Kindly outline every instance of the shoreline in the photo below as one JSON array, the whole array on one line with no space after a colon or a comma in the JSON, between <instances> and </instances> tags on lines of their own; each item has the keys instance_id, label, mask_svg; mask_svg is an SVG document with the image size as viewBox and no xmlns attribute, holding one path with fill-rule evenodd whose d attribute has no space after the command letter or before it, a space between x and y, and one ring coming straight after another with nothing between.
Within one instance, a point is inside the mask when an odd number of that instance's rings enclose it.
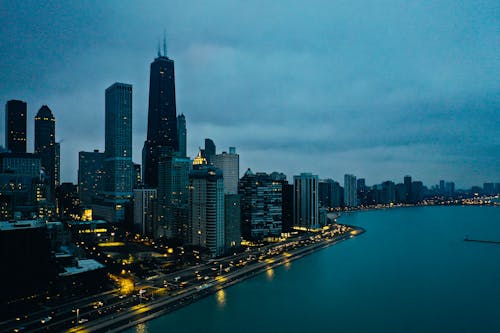
<instances>
[{"instance_id":1,"label":"shoreline","mask_svg":"<svg viewBox=\"0 0 500 333\"><path fill-rule=\"evenodd\" d=\"M341 242L360 235L367 231L363 228L355 226L350 226L353 230L349 232L293 251L288 255L281 255L270 262L268 260L257 263L251 266L221 277L218 281L214 281L210 286L200 289L200 286L193 286L186 289L181 294L160 299L154 302L145 304L111 319L102 318L103 322L90 326L85 326L75 327L65 332L98 332L102 331L111 332L121 332L125 330L167 314L214 294L220 290L228 288L241 282L280 266Z\"/></svg>"}]
</instances>

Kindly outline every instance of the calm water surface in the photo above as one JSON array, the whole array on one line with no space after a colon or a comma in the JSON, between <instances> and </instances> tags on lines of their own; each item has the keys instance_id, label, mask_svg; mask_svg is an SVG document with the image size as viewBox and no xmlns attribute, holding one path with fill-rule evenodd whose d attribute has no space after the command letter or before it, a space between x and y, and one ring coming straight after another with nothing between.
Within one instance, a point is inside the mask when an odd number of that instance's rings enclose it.
<instances>
[{"instance_id":1,"label":"calm water surface","mask_svg":"<svg viewBox=\"0 0 500 333\"><path fill-rule=\"evenodd\" d=\"M166 332L392 332L500 332L500 245L463 242L464 236L500 241L500 207L422 207L361 212L343 216L338 222L362 226L368 231L363 235L330 247L236 285L177 311L131 329L127 333L140 332L156 333Z\"/></svg>"}]
</instances>

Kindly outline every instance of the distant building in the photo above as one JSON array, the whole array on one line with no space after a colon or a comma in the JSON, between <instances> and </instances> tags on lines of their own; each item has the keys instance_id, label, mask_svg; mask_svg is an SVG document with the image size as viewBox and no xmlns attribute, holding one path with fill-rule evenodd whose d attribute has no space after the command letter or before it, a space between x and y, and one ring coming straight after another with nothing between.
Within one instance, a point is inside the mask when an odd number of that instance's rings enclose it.
<instances>
[{"instance_id":1,"label":"distant building","mask_svg":"<svg viewBox=\"0 0 500 333\"><path fill-rule=\"evenodd\" d=\"M357 204L360 205L365 205L367 200L366 195L366 189L367 191L365 180L364 178L358 178L357 181Z\"/></svg>"},{"instance_id":2,"label":"distant building","mask_svg":"<svg viewBox=\"0 0 500 333\"><path fill-rule=\"evenodd\" d=\"M141 165L139 164L133 163L133 188L139 188L142 184L142 180Z\"/></svg>"},{"instance_id":3,"label":"distant building","mask_svg":"<svg viewBox=\"0 0 500 333\"><path fill-rule=\"evenodd\" d=\"M216 168L203 165L192 170L189 176L190 181L189 194L189 222L191 234L190 241L193 245L204 247L209 249L213 257L221 256L224 252L225 247L224 242L225 225L224 208L224 188L222 172Z\"/></svg>"},{"instance_id":4,"label":"distant building","mask_svg":"<svg viewBox=\"0 0 500 333\"><path fill-rule=\"evenodd\" d=\"M225 194L238 194L239 168L239 156L236 152L235 147L230 147L229 153L223 152L223 153L212 156L212 159L215 166L222 171L224 179L224 190Z\"/></svg>"},{"instance_id":5,"label":"distant building","mask_svg":"<svg viewBox=\"0 0 500 333\"><path fill-rule=\"evenodd\" d=\"M407 188L408 190L407 184L401 183L399 183L395 185L395 190L396 202L399 203L407 203L408 201L408 195ZM411 196L411 191L410 194Z\"/></svg>"},{"instance_id":6,"label":"distant building","mask_svg":"<svg viewBox=\"0 0 500 333\"><path fill-rule=\"evenodd\" d=\"M445 183L445 191L447 195L453 196L455 192L455 183L450 181Z\"/></svg>"},{"instance_id":7,"label":"distant building","mask_svg":"<svg viewBox=\"0 0 500 333\"><path fill-rule=\"evenodd\" d=\"M72 183L66 182L68 183L62 183L56 190L56 200L59 213L61 220L74 220L80 216L81 210L80 202L76 185Z\"/></svg>"},{"instance_id":8,"label":"distant building","mask_svg":"<svg viewBox=\"0 0 500 333\"><path fill-rule=\"evenodd\" d=\"M393 181L386 181L382 183L381 203L384 204L394 204L396 201L396 187Z\"/></svg>"},{"instance_id":9,"label":"distant building","mask_svg":"<svg viewBox=\"0 0 500 333\"><path fill-rule=\"evenodd\" d=\"M282 184L282 232L287 233L293 231L294 215L294 208L293 204L294 196L294 185L290 184L285 180Z\"/></svg>"},{"instance_id":10,"label":"distant building","mask_svg":"<svg viewBox=\"0 0 500 333\"><path fill-rule=\"evenodd\" d=\"M206 138L204 144L205 144L204 149L201 150L201 155L207 160L207 164L211 165L212 163L213 165L213 158L216 154L216 146L213 140L209 138Z\"/></svg>"},{"instance_id":11,"label":"distant building","mask_svg":"<svg viewBox=\"0 0 500 333\"><path fill-rule=\"evenodd\" d=\"M282 183L265 173L253 173L249 168L240 180L239 189L239 193L241 197L242 223L242 233L244 238L250 240L256 240L271 236L272 237L280 236L282 231Z\"/></svg>"},{"instance_id":12,"label":"distant building","mask_svg":"<svg viewBox=\"0 0 500 333\"><path fill-rule=\"evenodd\" d=\"M92 151L94 152L87 152L79 151L79 158L78 181L78 192L81 203L85 205L90 205L100 192L102 194L104 187L104 177L105 173L104 168L104 153L97 150Z\"/></svg>"},{"instance_id":13,"label":"distant building","mask_svg":"<svg viewBox=\"0 0 500 333\"><path fill-rule=\"evenodd\" d=\"M309 229L314 229L320 227L319 213L318 184L319 180L317 175L313 175L310 173L302 173L294 178L294 226Z\"/></svg>"},{"instance_id":14,"label":"distant building","mask_svg":"<svg viewBox=\"0 0 500 333\"><path fill-rule=\"evenodd\" d=\"M241 204L240 195L236 194L226 194L224 198L225 208L224 217L225 215L225 237L224 241L226 252L230 252L230 251L240 247L242 234L241 233Z\"/></svg>"},{"instance_id":15,"label":"distant building","mask_svg":"<svg viewBox=\"0 0 500 333\"><path fill-rule=\"evenodd\" d=\"M142 235L153 236L154 230L154 219L153 202L157 197L157 189L152 189L141 188L133 190L134 194L134 226L137 231Z\"/></svg>"},{"instance_id":16,"label":"distant building","mask_svg":"<svg viewBox=\"0 0 500 333\"><path fill-rule=\"evenodd\" d=\"M344 177L344 202L345 206L350 207L357 207L358 203L357 202L357 185L356 178L354 175L350 174L346 174Z\"/></svg>"},{"instance_id":17,"label":"distant building","mask_svg":"<svg viewBox=\"0 0 500 333\"><path fill-rule=\"evenodd\" d=\"M35 129L34 152L41 160L41 164L50 179L50 197L54 199L55 189L59 184L59 166L60 164L58 150L59 146L56 147L55 136L55 119L50 109L44 104L39 110L35 118Z\"/></svg>"},{"instance_id":18,"label":"distant building","mask_svg":"<svg viewBox=\"0 0 500 333\"><path fill-rule=\"evenodd\" d=\"M495 184L491 182L487 183L484 183L483 186L483 193L486 195L494 195L495 193Z\"/></svg>"},{"instance_id":19,"label":"distant building","mask_svg":"<svg viewBox=\"0 0 500 333\"><path fill-rule=\"evenodd\" d=\"M410 175L406 175L405 177L404 175L404 181L403 181L405 192L405 198L402 202L409 203L411 202L411 196L412 190L411 186L412 182L412 178Z\"/></svg>"},{"instance_id":20,"label":"distant building","mask_svg":"<svg viewBox=\"0 0 500 333\"><path fill-rule=\"evenodd\" d=\"M5 124L5 140L6 150L16 153L26 153L27 151L26 144L27 146L27 103L19 100L10 100L6 103Z\"/></svg>"},{"instance_id":21,"label":"distant building","mask_svg":"<svg viewBox=\"0 0 500 333\"><path fill-rule=\"evenodd\" d=\"M6 173L38 177L40 176L41 166L41 161L39 157L33 154L29 153L0 153L0 173Z\"/></svg>"},{"instance_id":22,"label":"distant building","mask_svg":"<svg viewBox=\"0 0 500 333\"><path fill-rule=\"evenodd\" d=\"M420 181L413 181L412 184L412 188L411 203L418 203L422 201L424 196L424 190L423 183Z\"/></svg>"},{"instance_id":23,"label":"distant building","mask_svg":"<svg viewBox=\"0 0 500 333\"><path fill-rule=\"evenodd\" d=\"M179 147L179 151L180 157L186 157L187 155L187 137L186 120L184 114L180 114L177 118L177 130Z\"/></svg>"},{"instance_id":24,"label":"distant building","mask_svg":"<svg viewBox=\"0 0 500 333\"><path fill-rule=\"evenodd\" d=\"M37 216L39 211L39 205L46 202L49 192L49 179L41 170L41 163L40 158L30 153L0 153L0 216L4 219L21 218L33 218Z\"/></svg>"}]
</instances>

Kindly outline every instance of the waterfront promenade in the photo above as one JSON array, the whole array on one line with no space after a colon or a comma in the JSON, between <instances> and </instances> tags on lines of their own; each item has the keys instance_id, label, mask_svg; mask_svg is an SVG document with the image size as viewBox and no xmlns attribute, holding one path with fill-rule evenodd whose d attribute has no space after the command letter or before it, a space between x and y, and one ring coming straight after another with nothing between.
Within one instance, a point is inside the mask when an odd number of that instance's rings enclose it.
<instances>
[{"instance_id":1,"label":"waterfront promenade","mask_svg":"<svg viewBox=\"0 0 500 333\"><path fill-rule=\"evenodd\" d=\"M206 270L215 273L207 280L203 279L198 283L190 280L187 286L173 292L168 292L163 295L156 294L153 298L138 304L129 301L130 297L123 300L119 312L87 322L83 325L75 326L65 330L69 332L119 332L125 329L165 314L192 303L213 293L273 268L304 256L313 252L363 233L365 229L353 227L341 226L343 232L308 233L282 243L272 244L246 252L240 255L224 258L205 265L194 267L197 273ZM238 268L230 269L232 263L247 262ZM184 278L193 272L186 270ZM57 327L48 327L52 330ZM213 266L218 267L215 271Z\"/></svg>"}]
</instances>

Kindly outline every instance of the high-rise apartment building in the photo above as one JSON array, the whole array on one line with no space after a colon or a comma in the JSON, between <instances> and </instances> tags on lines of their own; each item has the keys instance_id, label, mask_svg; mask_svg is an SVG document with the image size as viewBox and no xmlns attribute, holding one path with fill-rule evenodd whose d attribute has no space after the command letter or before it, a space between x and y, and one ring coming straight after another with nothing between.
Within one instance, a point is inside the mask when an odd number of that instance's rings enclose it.
<instances>
[{"instance_id":1,"label":"high-rise apartment building","mask_svg":"<svg viewBox=\"0 0 500 333\"><path fill-rule=\"evenodd\" d=\"M357 185L356 178L354 175L350 174L346 174L344 177L344 202L345 206L350 207L355 207L358 205L357 200Z\"/></svg>"},{"instance_id":2,"label":"high-rise apartment building","mask_svg":"<svg viewBox=\"0 0 500 333\"><path fill-rule=\"evenodd\" d=\"M27 103L19 100L10 100L6 103L5 122L5 141L6 149L14 153L26 153L27 151L26 147L27 143Z\"/></svg>"},{"instance_id":3,"label":"high-rise apartment building","mask_svg":"<svg viewBox=\"0 0 500 333\"><path fill-rule=\"evenodd\" d=\"M222 172L214 167L200 165L190 172L189 203L189 223L191 234L190 243L209 249L212 256L214 257L222 255L225 247L224 242L225 227L224 206L224 188Z\"/></svg>"},{"instance_id":4,"label":"high-rise apartment building","mask_svg":"<svg viewBox=\"0 0 500 333\"><path fill-rule=\"evenodd\" d=\"M241 245L241 200L240 195L236 194L225 194L224 198L225 208L224 217L225 215L225 233L224 242L226 251L230 251L237 248Z\"/></svg>"},{"instance_id":5,"label":"high-rise apartment building","mask_svg":"<svg viewBox=\"0 0 500 333\"><path fill-rule=\"evenodd\" d=\"M143 151L143 182L150 187L158 187L158 165L162 152L168 151L175 152L179 152L179 145L177 129L176 103L175 94L175 84L174 61L166 56L166 49L163 55L159 53L157 58L151 63L150 78L147 138L144 144Z\"/></svg>"},{"instance_id":6,"label":"high-rise apartment building","mask_svg":"<svg viewBox=\"0 0 500 333\"><path fill-rule=\"evenodd\" d=\"M212 157L215 168L216 167L222 171L224 179L224 190L225 194L238 194L239 168L239 156L236 152L236 150L233 146L229 148L229 153L225 152L215 155Z\"/></svg>"},{"instance_id":7,"label":"high-rise apartment building","mask_svg":"<svg viewBox=\"0 0 500 333\"><path fill-rule=\"evenodd\" d=\"M318 196L319 192L318 187L319 180L317 175L313 175L310 173L302 173L299 175L294 177L294 226L309 229L314 229L320 227L319 210L319 200Z\"/></svg>"},{"instance_id":8,"label":"high-rise apartment building","mask_svg":"<svg viewBox=\"0 0 500 333\"><path fill-rule=\"evenodd\" d=\"M184 157L179 157L172 153L166 153L161 156L158 166L159 173L158 186L158 203L157 226L155 236L157 238L162 237L175 238L185 242L189 241L188 228L188 214L189 180L189 176L192 166L191 159Z\"/></svg>"},{"instance_id":9,"label":"high-rise apartment building","mask_svg":"<svg viewBox=\"0 0 500 333\"><path fill-rule=\"evenodd\" d=\"M242 233L244 238L248 240L258 240L267 237L279 237L282 231L282 183L278 180L274 179L266 173L258 172L254 174L249 168L239 182L239 192L241 196L242 224Z\"/></svg>"}]
</instances>

